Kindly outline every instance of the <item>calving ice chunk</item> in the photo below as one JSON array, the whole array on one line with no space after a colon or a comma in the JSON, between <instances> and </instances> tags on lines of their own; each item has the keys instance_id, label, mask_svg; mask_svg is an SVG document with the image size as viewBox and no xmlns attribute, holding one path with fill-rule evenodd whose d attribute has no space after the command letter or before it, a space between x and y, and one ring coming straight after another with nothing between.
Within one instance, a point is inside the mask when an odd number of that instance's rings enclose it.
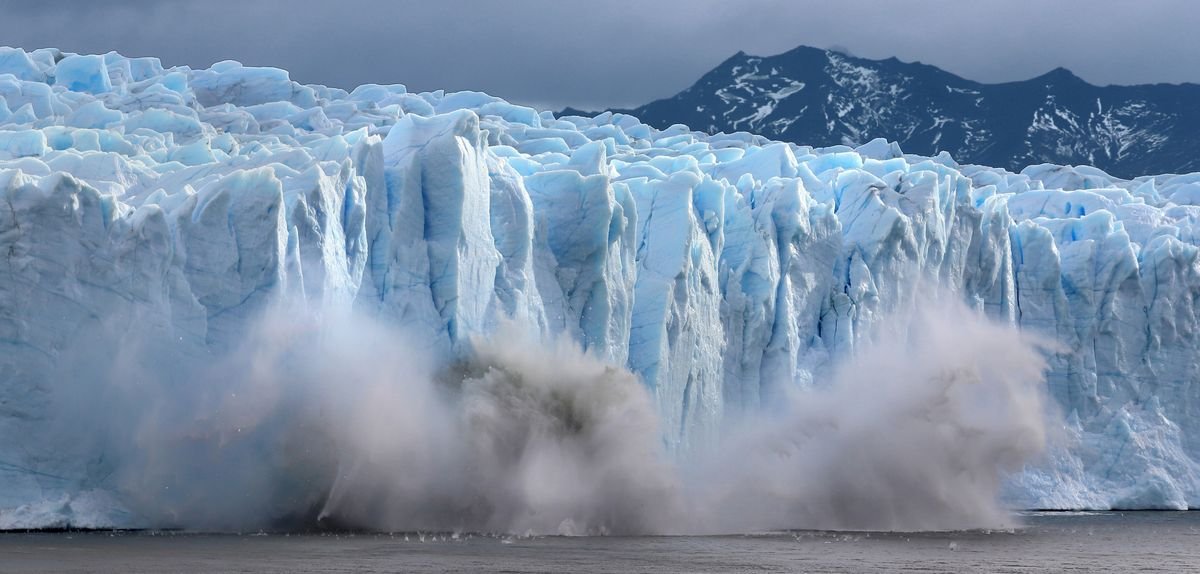
<instances>
[{"instance_id":1,"label":"calving ice chunk","mask_svg":"<svg viewBox=\"0 0 1200 574\"><path fill-rule=\"evenodd\" d=\"M556 117L476 92L411 94L402 86L364 85L352 91L296 84L281 70L222 62L206 70L164 68L156 59L0 48L0 438L0 528L135 525L141 517L126 504L114 445L75 424L114 396L143 396L149 406L187 395L198 405L226 404L192 375L238 351L260 318L283 307L298 316L365 315L406 333L410 353L450 365L503 324L532 339L572 339L590 356L632 371L649 394L665 450L681 457L714 443L732 423L779 411L795 392L824 388L837 361L854 354L884 323L932 299L951 299L1050 342L1047 391L1064 421L1049 452L1006 482L1006 500L1021 506L1048 508L1182 508L1200 506L1200 372L1198 335L1200 175L1172 175L1120 180L1088 167L1032 166L1020 173L904 154L894 143L814 149L742 133L707 136L680 126L658 131L630 116ZM208 445L211 419L197 420L179 439ZM240 410L287 392L273 388L238 400ZM289 443L271 445L271 452L292 453ZM133 428L131 445L151 431ZM175 413L185 421L209 410Z\"/></svg>"}]
</instances>

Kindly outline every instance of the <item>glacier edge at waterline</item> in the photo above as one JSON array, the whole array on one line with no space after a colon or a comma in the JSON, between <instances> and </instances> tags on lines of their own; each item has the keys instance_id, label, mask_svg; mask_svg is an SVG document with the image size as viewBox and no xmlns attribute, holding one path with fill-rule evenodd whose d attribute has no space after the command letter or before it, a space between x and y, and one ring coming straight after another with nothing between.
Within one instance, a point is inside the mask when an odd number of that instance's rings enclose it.
<instances>
[{"instance_id":1,"label":"glacier edge at waterline","mask_svg":"<svg viewBox=\"0 0 1200 574\"><path fill-rule=\"evenodd\" d=\"M707 136L678 125L660 132L624 115L560 118L475 92L412 94L400 86L362 86L352 91L293 83L283 70L221 62L206 70L164 69L156 59L0 48L0 437L0 528L127 525L136 520L113 491L108 462L68 428L45 432L63 388L96 374L91 367L169 355L184 365L227 353L269 306L282 299L318 315L355 312L404 329L429 357L450 360L510 319L532 337L568 337L600 361L629 368L649 392L667 451L684 452L715 441L727 422L772 410L796 389L820 388L837 359L852 354L882 321L929 299L955 299L992 318L1054 342L1045 389L1063 415L1068 447L1011 479L1004 492L1013 505L1034 508L1184 508L1200 506L1200 404L1197 321L1200 173L1119 180L1089 167L1033 166L1019 173L906 154L881 140L861 146L813 149L741 133Z\"/></svg>"}]
</instances>

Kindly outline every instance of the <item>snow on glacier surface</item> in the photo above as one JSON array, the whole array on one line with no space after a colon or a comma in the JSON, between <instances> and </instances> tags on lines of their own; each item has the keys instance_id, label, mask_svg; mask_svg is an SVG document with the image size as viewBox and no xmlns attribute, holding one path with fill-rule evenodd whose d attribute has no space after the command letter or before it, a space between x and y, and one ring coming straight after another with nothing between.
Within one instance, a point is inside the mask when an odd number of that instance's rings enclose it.
<instances>
[{"instance_id":1,"label":"snow on glacier surface","mask_svg":"<svg viewBox=\"0 0 1200 574\"><path fill-rule=\"evenodd\" d=\"M363 85L352 91L293 83L285 71L221 62L206 70L164 67L155 59L0 48L0 411L0 527L123 524L127 513L106 489L103 460L71 448L74 438L42 434L45 413L80 352L120 358L127 345L169 345L198 357L229 347L251 319L282 295L323 313L352 309L403 327L436 354L450 357L509 318L532 334L569 336L598 358L631 368L652 395L668 448L683 451L718 434L724 421L769 408L790 391L818 386L830 361L852 351L883 317L929 299L950 298L1055 342L1047 388L1063 412L1067 446L1010 481L1006 494L1015 505L1045 508L1200 508L1200 368L1198 364L1200 175L1162 175L1120 180L1088 167L1032 166L1019 173L905 154L893 143L814 149L742 133L707 136L678 125L659 131L621 114L559 118L476 92L410 94L403 86Z\"/></svg>"}]
</instances>

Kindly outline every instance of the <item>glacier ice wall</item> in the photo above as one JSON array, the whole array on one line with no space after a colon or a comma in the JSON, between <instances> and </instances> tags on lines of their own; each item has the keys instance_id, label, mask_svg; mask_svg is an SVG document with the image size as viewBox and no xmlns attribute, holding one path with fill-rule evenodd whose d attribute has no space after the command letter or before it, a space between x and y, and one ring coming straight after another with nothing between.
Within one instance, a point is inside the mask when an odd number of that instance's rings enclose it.
<instances>
[{"instance_id":1,"label":"glacier ice wall","mask_svg":"<svg viewBox=\"0 0 1200 574\"><path fill-rule=\"evenodd\" d=\"M1017 505L1053 508L1200 508L1200 372L1198 335L1200 174L1118 179L1088 167L1034 166L1019 173L905 154L893 143L814 149L742 133L707 136L679 126L657 131L624 114L559 118L476 92L410 94L403 86L364 85L350 91L295 83L281 70L221 62L205 70L163 67L156 59L0 48L0 437L0 527L120 523L123 510L105 492L104 458L68 429L45 432L46 412L94 356L117 362L167 346L198 361L233 345L250 320L283 296L319 313L355 310L401 326L447 358L509 318L532 334L570 336L596 357L629 367L652 393L668 447L680 451L712 439L727 421L772 408L789 389L819 386L830 361L851 352L882 318L926 299L950 298L1057 342L1048 388L1065 415L1064 447L1010 482L1008 495Z\"/></svg>"}]
</instances>

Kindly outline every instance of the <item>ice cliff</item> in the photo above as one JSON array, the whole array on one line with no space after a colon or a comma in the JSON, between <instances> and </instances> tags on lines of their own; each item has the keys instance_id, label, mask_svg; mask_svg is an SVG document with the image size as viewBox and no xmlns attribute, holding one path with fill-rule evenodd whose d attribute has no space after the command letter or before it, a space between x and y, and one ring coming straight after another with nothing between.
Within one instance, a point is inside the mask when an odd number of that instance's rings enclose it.
<instances>
[{"instance_id":1,"label":"ice cliff","mask_svg":"<svg viewBox=\"0 0 1200 574\"><path fill-rule=\"evenodd\" d=\"M75 438L43 433L44 416L63 380L85 378L76 350L119 356L129 341L149 341L200 356L225 348L252 317L283 295L316 310L354 309L403 327L446 357L460 351L470 335L490 332L508 317L532 333L569 335L597 357L629 367L653 394L669 448L681 451L720 432L723 421L767 409L790 388L818 385L831 359L850 352L881 316L928 298L957 298L989 316L1057 341L1048 390L1063 412L1065 447L1011 481L1008 496L1018 506L1052 508L1200 508L1200 174L1116 179L1092 168L1039 165L1018 173L909 154L879 139L861 147L809 148L742 133L707 136L680 126L658 131L625 114L559 118L476 92L410 94L403 86L364 85L350 91L293 83L285 71L223 62L204 70L163 67L157 59L0 48L0 527L119 524L128 517L106 493L101 453L75 452Z\"/></svg>"}]
</instances>

